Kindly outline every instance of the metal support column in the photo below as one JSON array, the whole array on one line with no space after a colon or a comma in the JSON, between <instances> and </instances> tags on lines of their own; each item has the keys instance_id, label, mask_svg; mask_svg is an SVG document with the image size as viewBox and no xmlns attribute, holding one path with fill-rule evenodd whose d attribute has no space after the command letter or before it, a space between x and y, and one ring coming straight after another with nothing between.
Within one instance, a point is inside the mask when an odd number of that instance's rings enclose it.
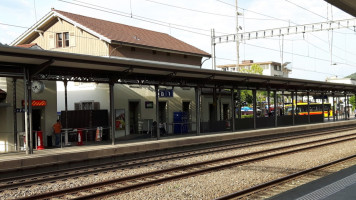
<instances>
[{"instance_id":1,"label":"metal support column","mask_svg":"<svg viewBox=\"0 0 356 200\"><path fill-rule=\"evenodd\" d=\"M110 108L110 122L111 135L112 145L115 145L115 117L114 100L114 83L112 80L109 84L109 88Z\"/></svg>"},{"instance_id":2,"label":"metal support column","mask_svg":"<svg viewBox=\"0 0 356 200\"><path fill-rule=\"evenodd\" d=\"M284 97L285 99L284 92L285 91L282 91L282 111L281 115L284 115L285 111L285 100Z\"/></svg>"},{"instance_id":3,"label":"metal support column","mask_svg":"<svg viewBox=\"0 0 356 200\"><path fill-rule=\"evenodd\" d=\"M216 60L215 45L216 47L215 38L215 30L213 29L211 29L211 41L212 55L211 54L212 60L212 69L215 70L216 70Z\"/></svg>"},{"instance_id":4,"label":"metal support column","mask_svg":"<svg viewBox=\"0 0 356 200\"><path fill-rule=\"evenodd\" d=\"M238 105L238 119L241 120L241 91L239 88L237 91Z\"/></svg>"},{"instance_id":5,"label":"metal support column","mask_svg":"<svg viewBox=\"0 0 356 200\"><path fill-rule=\"evenodd\" d=\"M310 105L309 96L309 92L307 92L307 104L308 118L308 123L312 122L310 120Z\"/></svg>"},{"instance_id":6,"label":"metal support column","mask_svg":"<svg viewBox=\"0 0 356 200\"><path fill-rule=\"evenodd\" d=\"M62 81L64 82L64 86L65 100L65 127L67 130L68 126L68 118L67 114L68 110L67 93L67 85L68 81L66 80Z\"/></svg>"},{"instance_id":7,"label":"metal support column","mask_svg":"<svg viewBox=\"0 0 356 200\"><path fill-rule=\"evenodd\" d=\"M29 147L29 128L28 109L28 90L27 88L29 87L28 83L29 79L28 81L29 76L28 69L24 67L24 78L23 76L24 84L24 112L25 124L24 128L25 136L25 145L24 145L26 152L27 155L30 154Z\"/></svg>"},{"instance_id":8,"label":"metal support column","mask_svg":"<svg viewBox=\"0 0 356 200\"><path fill-rule=\"evenodd\" d=\"M279 126L278 125L278 115L277 117L278 113L277 102L278 104L277 100L278 102L277 97L277 92L275 89L274 94L274 116L275 120L274 118L275 122L275 127Z\"/></svg>"},{"instance_id":9,"label":"metal support column","mask_svg":"<svg viewBox=\"0 0 356 200\"><path fill-rule=\"evenodd\" d=\"M19 151L20 150L19 145L17 125L17 111L16 113L17 103L16 87L17 79L15 78L14 77L12 81L13 85L13 120L14 136L14 143L15 151Z\"/></svg>"},{"instance_id":10,"label":"metal support column","mask_svg":"<svg viewBox=\"0 0 356 200\"><path fill-rule=\"evenodd\" d=\"M267 113L268 117L270 117L270 91L268 88L267 93L267 106L268 104Z\"/></svg>"},{"instance_id":11,"label":"metal support column","mask_svg":"<svg viewBox=\"0 0 356 200\"><path fill-rule=\"evenodd\" d=\"M348 107L347 112L347 119L350 119L350 114L351 110L349 106L350 104L349 100L349 96L345 96L347 97L347 103ZM351 108L352 108L352 107L351 106Z\"/></svg>"},{"instance_id":12,"label":"metal support column","mask_svg":"<svg viewBox=\"0 0 356 200\"><path fill-rule=\"evenodd\" d=\"M256 89L254 89L252 90L253 96L253 113L254 129L258 128L257 127L256 123L257 119L257 112L256 97Z\"/></svg>"},{"instance_id":13,"label":"metal support column","mask_svg":"<svg viewBox=\"0 0 356 200\"><path fill-rule=\"evenodd\" d=\"M217 110L217 90L216 92L217 88L215 86L213 89L213 118L212 116L213 123L216 123L217 119L217 113L218 115Z\"/></svg>"},{"instance_id":14,"label":"metal support column","mask_svg":"<svg viewBox=\"0 0 356 200\"><path fill-rule=\"evenodd\" d=\"M344 109L344 119L347 120L347 105L348 107L347 103L346 99L347 101L347 95L345 90L344 95L344 106L345 104Z\"/></svg>"},{"instance_id":15,"label":"metal support column","mask_svg":"<svg viewBox=\"0 0 356 200\"><path fill-rule=\"evenodd\" d=\"M200 94L201 90L200 87L195 87L195 94L196 110L196 135L200 135L200 125L201 121L200 104Z\"/></svg>"},{"instance_id":16,"label":"metal support column","mask_svg":"<svg viewBox=\"0 0 356 200\"><path fill-rule=\"evenodd\" d=\"M222 103L221 88L219 88L219 93L218 97L219 101L218 100L219 104L219 113L218 111L219 115L219 121L223 121L223 115L222 117L223 114Z\"/></svg>"},{"instance_id":17,"label":"metal support column","mask_svg":"<svg viewBox=\"0 0 356 200\"><path fill-rule=\"evenodd\" d=\"M334 123L336 120L335 121L336 116L335 109L335 102L336 104L335 99L335 95L333 92L332 94L333 108L333 119Z\"/></svg>"},{"instance_id":18,"label":"metal support column","mask_svg":"<svg viewBox=\"0 0 356 200\"><path fill-rule=\"evenodd\" d=\"M159 89L158 85L155 85L155 95L156 111L156 125L155 130L157 134L157 140L161 139L160 138L160 135L158 127L159 123L159 93L158 89Z\"/></svg>"},{"instance_id":19,"label":"metal support column","mask_svg":"<svg viewBox=\"0 0 356 200\"><path fill-rule=\"evenodd\" d=\"M322 99L322 118L324 123L324 118L325 120L324 116L325 114L324 101L324 93L321 93Z\"/></svg>"},{"instance_id":20,"label":"metal support column","mask_svg":"<svg viewBox=\"0 0 356 200\"><path fill-rule=\"evenodd\" d=\"M29 122L29 135L30 137L28 141L29 143L29 150L30 154L33 154L33 135L32 118L32 97L31 82L31 78L29 78L28 81L28 112L29 118L28 116Z\"/></svg>"},{"instance_id":21,"label":"metal support column","mask_svg":"<svg viewBox=\"0 0 356 200\"><path fill-rule=\"evenodd\" d=\"M234 132L235 130L235 120L236 112L235 97L234 99L235 95L234 88L232 88L231 91L231 131Z\"/></svg>"},{"instance_id":22,"label":"metal support column","mask_svg":"<svg viewBox=\"0 0 356 200\"><path fill-rule=\"evenodd\" d=\"M294 101L294 92L291 92L291 97L292 105L291 103L292 107L292 114L291 112L292 116L292 125L295 125L295 116Z\"/></svg>"}]
</instances>

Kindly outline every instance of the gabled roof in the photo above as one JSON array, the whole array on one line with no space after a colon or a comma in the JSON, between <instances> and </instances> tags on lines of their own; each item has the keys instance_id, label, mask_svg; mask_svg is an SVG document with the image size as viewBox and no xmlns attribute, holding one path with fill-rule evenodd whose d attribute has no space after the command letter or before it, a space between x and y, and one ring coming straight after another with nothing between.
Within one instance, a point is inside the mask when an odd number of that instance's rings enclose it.
<instances>
[{"instance_id":1,"label":"gabled roof","mask_svg":"<svg viewBox=\"0 0 356 200\"><path fill-rule=\"evenodd\" d=\"M185 53L197 55L205 57L209 57L211 55L195 47L173 37L167 34L149 30L117 23L94 18L75 14L58 10L52 9L52 11L38 22L26 32L12 43L12 45L16 45L21 44L22 39L26 38L30 34L35 33L40 26L46 23L53 18L58 17L78 27L111 44L115 44L130 45L169 51L173 51L179 53Z\"/></svg>"}]
</instances>

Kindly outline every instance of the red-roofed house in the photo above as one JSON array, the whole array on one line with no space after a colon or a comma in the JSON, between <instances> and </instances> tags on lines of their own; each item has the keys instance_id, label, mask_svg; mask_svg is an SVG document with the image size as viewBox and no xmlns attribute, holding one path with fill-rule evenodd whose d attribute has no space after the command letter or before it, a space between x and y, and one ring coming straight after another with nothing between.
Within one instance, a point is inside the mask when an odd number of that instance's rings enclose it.
<instances>
[{"instance_id":1,"label":"red-roofed house","mask_svg":"<svg viewBox=\"0 0 356 200\"><path fill-rule=\"evenodd\" d=\"M46 50L50 50L99 56L114 56L122 58L148 60L171 63L177 63L192 67L200 67L202 57L211 57L209 54L195 47L173 37L167 34L140 28L112 22L52 9L52 11L45 16L28 30L15 40L12 44L14 46L22 46L27 47L34 43Z\"/></svg>"},{"instance_id":2,"label":"red-roofed house","mask_svg":"<svg viewBox=\"0 0 356 200\"><path fill-rule=\"evenodd\" d=\"M201 68L202 57L210 57L210 54L167 34L131 26L52 9L50 12L14 41L11 45L21 47L31 47L35 44L45 50L110 57L116 59L137 61L143 65L147 64L158 63L167 67L174 66ZM146 130L155 118L154 108L152 104L155 100L155 91L149 86L116 84L114 88L115 92L115 107L117 114L126 117L125 126L116 131L116 135L131 134ZM109 87L107 84L68 82L68 110L101 109L109 110ZM160 98L159 106L160 112L159 118L161 122L173 123L173 112L184 111L191 113L190 119L194 119L195 115L194 107L195 101L194 91L186 88L174 87L174 98ZM50 84L43 81L46 86L43 93L33 95L34 99L46 99L45 93L51 91L57 91L57 111L64 110L64 87L62 82L57 82L57 88L46 88ZM39 116L47 117L48 114L44 110L40 112ZM50 130L50 126L46 125L40 124L40 128ZM172 133L172 128L167 127L168 131ZM52 106L50 102L47 106Z\"/></svg>"}]
</instances>

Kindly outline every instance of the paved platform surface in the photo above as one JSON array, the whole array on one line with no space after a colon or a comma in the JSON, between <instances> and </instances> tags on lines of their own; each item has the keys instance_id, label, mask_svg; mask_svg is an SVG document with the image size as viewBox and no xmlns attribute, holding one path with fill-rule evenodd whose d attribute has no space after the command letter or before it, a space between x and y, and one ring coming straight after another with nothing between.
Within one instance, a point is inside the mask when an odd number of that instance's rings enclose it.
<instances>
[{"instance_id":1,"label":"paved platform surface","mask_svg":"<svg viewBox=\"0 0 356 200\"><path fill-rule=\"evenodd\" d=\"M356 165L351 167L330 175L311 182L271 198L269 200L356 200Z\"/></svg>"},{"instance_id":2,"label":"paved platform surface","mask_svg":"<svg viewBox=\"0 0 356 200\"><path fill-rule=\"evenodd\" d=\"M27 155L23 152L17 153L0 154L0 172L29 168L34 168L38 166L48 166L56 164L61 164L75 162L80 162L86 160L91 160L99 158L108 158L112 157L151 151L163 150L171 148L219 142L269 135L276 134L280 134L298 131L304 131L323 128L331 128L337 126L342 126L356 124L356 120L345 120L347 121L342 121L295 126L272 128L233 132L226 132L203 135L186 137L163 137L159 140L152 138L139 141L121 142L115 145L108 144L104 145L93 145L75 146L62 148L39 150L35 150L33 154Z\"/></svg>"}]
</instances>

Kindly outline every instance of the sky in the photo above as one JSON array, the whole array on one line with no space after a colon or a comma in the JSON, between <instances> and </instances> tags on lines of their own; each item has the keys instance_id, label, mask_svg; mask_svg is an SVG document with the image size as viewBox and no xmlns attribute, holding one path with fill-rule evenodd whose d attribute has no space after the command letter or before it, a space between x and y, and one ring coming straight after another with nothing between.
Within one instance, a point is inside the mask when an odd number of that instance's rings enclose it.
<instances>
[{"instance_id":1,"label":"sky","mask_svg":"<svg viewBox=\"0 0 356 200\"><path fill-rule=\"evenodd\" d=\"M13 41L44 16L50 12L51 8L138 27L165 33L192 45L208 53L212 53L211 40L211 29L215 30L217 36L236 33L236 19L235 0L183 0L177 1L169 0L41 0L0 0L0 43L9 44ZM293 78L323 81L328 77L336 76L341 78L356 72L356 63L353 59L356 55L356 34L352 29L342 28L331 31L317 32L262 39L246 40L240 41L240 48L239 52L240 60L252 60L256 62L272 61L279 62L290 62L288 68L292 70L289 77ZM238 0L239 13L238 24L241 28L238 32L245 32L298 25L345 19L352 19L353 17L334 7L322 0ZM217 65L237 63L236 43L216 44ZM210 58L204 62L202 67L206 69L212 69L212 63Z\"/></svg>"}]
</instances>

